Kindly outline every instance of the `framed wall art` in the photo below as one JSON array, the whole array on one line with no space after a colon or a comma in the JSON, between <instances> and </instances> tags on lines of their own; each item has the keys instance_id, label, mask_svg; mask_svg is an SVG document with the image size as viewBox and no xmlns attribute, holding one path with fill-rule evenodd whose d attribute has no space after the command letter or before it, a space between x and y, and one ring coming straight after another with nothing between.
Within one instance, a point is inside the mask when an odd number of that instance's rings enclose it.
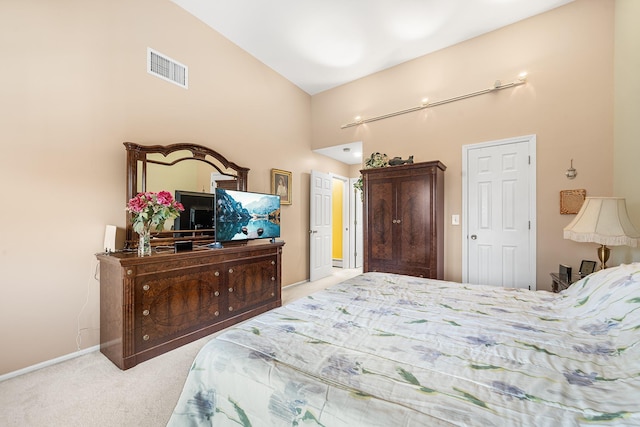
<instances>
[{"instance_id":1,"label":"framed wall art","mask_svg":"<svg viewBox=\"0 0 640 427\"><path fill-rule=\"evenodd\" d=\"M272 194L275 194L280 196L281 205L288 205L292 204L292 172L276 169L271 169L271 190Z\"/></svg>"},{"instance_id":2,"label":"framed wall art","mask_svg":"<svg viewBox=\"0 0 640 427\"><path fill-rule=\"evenodd\" d=\"M582 206L586 197L586 189L577 189L575 190L564 190L560 191L560 214L577 214Z\"/></svg>"}]
</instances>

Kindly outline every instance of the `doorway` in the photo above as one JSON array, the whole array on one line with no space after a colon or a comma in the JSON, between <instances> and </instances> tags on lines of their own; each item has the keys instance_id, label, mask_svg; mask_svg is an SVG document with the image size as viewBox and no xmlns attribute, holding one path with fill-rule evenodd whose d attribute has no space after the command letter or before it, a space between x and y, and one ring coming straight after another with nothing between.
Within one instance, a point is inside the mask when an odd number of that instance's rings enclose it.
<instances>
[{"instance_id":1,"label":"doorway","mask_svg":"<svg viewBox=\"0 0 640 427\"><path fill-rule=\"evenodd\" d=\"M357 179L350 179L342 176L311 171L310 202L310 280L314 281L332 274L332 267L348 269L358 268L362 266L362 201L359 191L354 189L353 184Z\"/></svg>"},{"instance_id":2,"label":"doorway","mask_svg":"<svg viewBox=\"0 0 640 427\"><path fill-rule=\"evenodd\" d=\"M531 289L535 290L536 286L536 135L519 137L464 146L462 167L463 181L463 281L468 283Z\"/></svg>"}]
</instances>

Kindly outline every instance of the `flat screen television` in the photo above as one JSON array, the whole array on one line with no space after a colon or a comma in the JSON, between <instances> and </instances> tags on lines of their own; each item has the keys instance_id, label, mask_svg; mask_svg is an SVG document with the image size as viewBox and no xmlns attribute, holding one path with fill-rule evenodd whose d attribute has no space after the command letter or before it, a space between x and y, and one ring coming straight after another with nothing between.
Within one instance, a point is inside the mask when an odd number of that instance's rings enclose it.
<instances>
[{"instance_id":1,"label":"flat screen television","mask_svg":"<svg viewBox=\"0 0 640 427\"><path fill-rule=\"evenodd\" d=\"M180 190L175 190L175 200L179 202L184 206L184 210L180 214L174 221L174 230L211 230L209 235L214 235L215 217L215 195L210 193L203 193Z\"/></svg>"},{"instance_id":2,"label":"flat screen television","mask_svg":"<svg viewBox=\"0 0 640 427\"><path fill-rule=\"evenodd\" d=\"M280 196L271 194L239 191L217 188L215 192L216 199L215 232L216 240L220 242L256 239L274 239L280 237Z\"/></svg>"}]
</instances>

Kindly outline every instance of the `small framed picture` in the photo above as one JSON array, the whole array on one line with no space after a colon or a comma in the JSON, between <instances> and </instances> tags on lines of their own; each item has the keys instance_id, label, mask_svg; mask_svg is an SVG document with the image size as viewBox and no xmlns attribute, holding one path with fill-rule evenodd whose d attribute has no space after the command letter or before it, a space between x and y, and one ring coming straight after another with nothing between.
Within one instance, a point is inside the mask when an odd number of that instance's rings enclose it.
<instances>
[{"instance_id":1,"label":"small framed picture","mask_svg":"<svg viewBox=\"0 0 640 427\"><path fill-rule=\"evenodd\" d=\"M292 204L292 172L276 169L271 169L271 190L272 194L280 195L280 200L282 205L288 205Z\"/></svg>"},{"instance_id":2,"label":"small framed picture","mask_svg":"<svg viewBox=\"0 0 640 427\"><path fill-rule=\"evenodd\" d=\"M582 260L579 272L581 277L584 277L594 272L596 267L596 262L594 261Z\"/></svg>"}]
</instances>

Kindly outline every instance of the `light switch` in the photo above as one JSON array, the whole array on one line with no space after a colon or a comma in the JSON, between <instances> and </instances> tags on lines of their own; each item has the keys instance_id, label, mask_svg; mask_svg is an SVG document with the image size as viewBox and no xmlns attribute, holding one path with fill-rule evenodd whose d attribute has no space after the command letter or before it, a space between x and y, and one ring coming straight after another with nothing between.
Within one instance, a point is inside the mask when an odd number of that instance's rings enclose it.
<instances>
[{"instance_id":1,"label":"light switch","mask_svg":"<svg viewBox=\"0 0 640 427\"><path fill-rule=\"evenodd\" d=\"M453 214L451 218L451 224L454 225L460 225L460 216L457 214Z\"/></svg>"}]
</instances>

